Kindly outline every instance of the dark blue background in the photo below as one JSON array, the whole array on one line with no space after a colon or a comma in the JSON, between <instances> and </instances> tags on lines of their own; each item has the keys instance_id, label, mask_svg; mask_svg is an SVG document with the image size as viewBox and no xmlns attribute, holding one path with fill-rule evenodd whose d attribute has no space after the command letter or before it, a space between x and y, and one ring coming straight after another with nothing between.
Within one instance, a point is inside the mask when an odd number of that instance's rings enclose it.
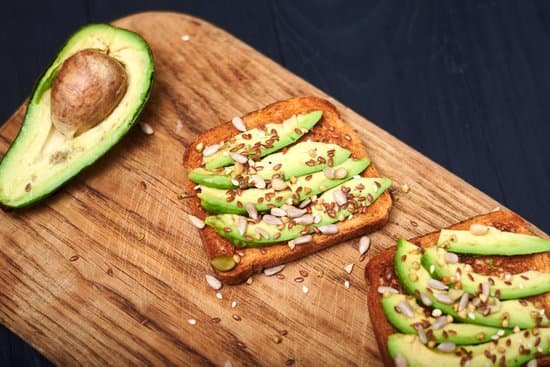
<instances>
[{"instance_id":1,"label":"dark blue background","mask_svg":"<svg viewBox=\"0 0 550 367\"><path fill-rule=\"evenodd\" d=\"M547 100L550 90L550 2L546 1L344 1L113 1L26 1L20 5L14 1L0 5L0 42L2 49L0 60L0 121L7 119L28 94L35 80L63 42L76 28L86 23L109 21L127 14L147 10L174 10L199 16L225 29L365 116L548 232L550 228L550 104ZM0 329L0 366L44 366L50 364L29 346L5 329Z\"/></svg>"}]
</instances>

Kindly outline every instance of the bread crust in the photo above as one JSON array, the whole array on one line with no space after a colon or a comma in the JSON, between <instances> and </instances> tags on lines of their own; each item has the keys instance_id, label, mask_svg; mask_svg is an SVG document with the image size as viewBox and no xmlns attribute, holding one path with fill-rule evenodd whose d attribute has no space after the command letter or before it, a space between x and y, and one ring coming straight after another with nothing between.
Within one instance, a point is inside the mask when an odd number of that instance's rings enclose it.
<instances>
[{"instance_id":1,"label":"bread crust","mask_svg":"<svg viewBox=\"0 0 550 367\"><path fill-rule=\"evenodd\" d=\"M365 276L369 287L367 303L372 326L375 331L375 337L385 366L394 366L393 360L389 354L387 347L388 335L399 332L386 320L381 304L382 295L377 290L379 285L388 285L402 291L394 271L393 260L396 250L395 246L385 250L370 260L365 271ZM460 230L469 228L472 223L478 223L496 227L501 230L518 233L533 234L528 223L515 213L508 211L496 211L490 213L476 216L455 224L447 228ZM501 256L479 256L475 258L481 260L491 258L499 266L504 266L505 270L513 273L517 273L529 270L537 270L543 272L550 273L550 253L545 253L511 257ZM424 248L432 246L437 242L440 231L435 231L428 234L411 239L410 241ZM550 292L543 295L530 297L525 299L535 302L541 302L547 313L550 317ZM489 268L473 264L472 258L466 258L466 262L474 265L474 270L490 275L491 271ZM550 355L539 359L539 365L550 365Z\"/></svg>"},{"instance_id":2,"label":"bread crust","mask_svg":"<svg viewBox=\"0 0 550 367\"><path fill-rule=\"evenodd\" d=\"M313 235L312 241L306 244L297 246L291 251L286 242L261 248L244 248L238 250L241 255L241 262L230 272L220 272L214 269L216 276L226 284L237 284L245 282L250 276L264 269L296 260L340 242L375 231L384 225L389 219L392 203L389 193L385 191L364 214L356 215L351 219L338 224L339 235ZM351 127L342 121L335 107L328 101L315 97L296 97L286 100L277 102L241 117L249 130L272 122L282 122L293 115L305 113L315 110L323 110L323 117L310 132L298 141L310 140L337 144L351 151L354 158L368 157L365 147ZM190 194L194 194L194 183L188 180L187 173L201 165L202 155L196 149L197 144L202 143L205 147L227 139L240 133L229 121L216 127L199 136L186 150L184 155L185 179L185 191ZM219 255L229 255L235 252L234 246L227 240L217 234L215 230L207 226L199 232L209 260ZM188 201L191 214L203 219L209 214L200 206L200 200L195 196ZM366 177L380 177L373 163L361 174Z\"/></svg>"}]
</instances>

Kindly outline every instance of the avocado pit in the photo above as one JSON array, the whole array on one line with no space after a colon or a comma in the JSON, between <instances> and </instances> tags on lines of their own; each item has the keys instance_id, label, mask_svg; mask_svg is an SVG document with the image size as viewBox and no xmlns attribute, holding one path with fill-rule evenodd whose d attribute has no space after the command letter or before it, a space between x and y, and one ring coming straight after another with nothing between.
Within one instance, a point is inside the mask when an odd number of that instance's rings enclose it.
<instances>
[{"instance_id":1,"label":"avocado pit","mask_svg":"<svg viewBox=\"0 0 550 367\"><path fill-rule=\"evenodd\" d=\"M115 108L119 104L127 89L128 83L128 77L123 64L114 58L96 49L84 49L74 54L65 61L56 76L51 91L51 113L52 121L57 130L69 138L77 133L81 133L95 126L105 119Z\"/></svg>"}]
</instances>

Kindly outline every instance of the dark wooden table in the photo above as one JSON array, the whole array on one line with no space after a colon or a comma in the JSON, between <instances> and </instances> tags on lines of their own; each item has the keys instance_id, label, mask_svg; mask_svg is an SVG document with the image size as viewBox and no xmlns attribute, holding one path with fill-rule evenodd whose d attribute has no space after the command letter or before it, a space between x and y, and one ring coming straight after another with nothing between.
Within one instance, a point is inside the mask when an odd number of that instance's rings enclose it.
<instances>
[{"instance_id":1,"label":"dark wooden table","mask_svg":"<svg viewBox=\"0 0 550 367\"><path fill-rule=\"evenodd\" d=\"M545 230L550 231L550 104L546 100L550 90L550 1L469 2L421 1L359 1L355 3L334 1L315 2L223 1L85 1L72 1L9 3L2 4L0 14L0 40L3 50L0 60L0 121L6 120L28 94L35 80L63 42L77 27L90 22L104 22L135 12L147 10L175 10L199 16L227 30L376 123ZM8 330L0 328L0 366L48 366L49 362Z\"/></svg>"}]
</instances>

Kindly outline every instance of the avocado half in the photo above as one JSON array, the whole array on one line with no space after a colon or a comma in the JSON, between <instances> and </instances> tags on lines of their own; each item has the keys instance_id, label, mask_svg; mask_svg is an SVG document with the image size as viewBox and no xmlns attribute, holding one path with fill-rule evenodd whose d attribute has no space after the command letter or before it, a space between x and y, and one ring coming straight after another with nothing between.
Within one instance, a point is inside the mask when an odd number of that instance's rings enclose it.
<instances>
[{"instance_id":1,"label":"avocado half","mask_svg":"<svg viewBox=\"0 0 550 367\"><path fill-rule=\"evenodd\" d=\"M39 79L31 95L20 131L0 163L0 205L9 208L21 208L36 202L53 192L85 168L91 165L117 143L133 125L143 108L149 96L152 85L154 70L152 52L143 38L136 33L106 24L91 24L80 29L70 37L51 64ZM104 52L124 66L127 78L127 87L121 100L107 116L96 125L77 135L69 138L57 131L52 120L51 91L56 75L68 58L80 51L89 49Z\"/></svg>"}]
</instances>

